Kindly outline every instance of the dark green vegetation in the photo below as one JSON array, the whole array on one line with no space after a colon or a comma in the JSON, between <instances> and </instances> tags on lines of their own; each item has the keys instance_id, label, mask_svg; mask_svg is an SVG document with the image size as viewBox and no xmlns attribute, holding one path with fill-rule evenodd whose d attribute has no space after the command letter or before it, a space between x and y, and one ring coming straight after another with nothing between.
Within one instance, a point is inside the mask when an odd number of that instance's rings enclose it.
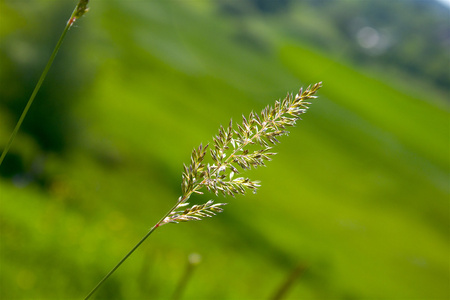
<instances>
[{"instance_id":1,"label":"dark green vegetation","mask_svg":"<svg viewBox=\"0 0 450 300\"><path fill-rule=\"evenodd\" d=\"M323 80L324 86L304 118L274 150L279 153L267 167L247 172L248 177L263 181L259 193L231 199L221 215L203 221L164 226L153 235L95 295L104 299L170 299L192 251L200 253L203 259L190 280L183 299L264 299L272 296L288 273L300 265L305 268L288 295L288 299L411 299L449 299L449 140L447 87L398 68L377 67L367 70L346 62L348 44L334 32L333 19L320 18L317 9L295 6L287 12L282 6L273 14L228 14L206 1L92 1L91 10L71 31L30 113L27 126L21 131L0 171L0 294L6 299L81 299L175 202L180 193L182 164L188 162L192 148L211 141L220 124L258 110L302 86ZM6 2L0 4L1 69L0 144L6 143L17 117L11 112L20 110L76 2L66 1L58 7L56 1ZM336 51L320 49L320 36L335 43ZM193 197L191 203L213 199L224 203L224 198L205 195Z\"/></svg>"}]
</instances>

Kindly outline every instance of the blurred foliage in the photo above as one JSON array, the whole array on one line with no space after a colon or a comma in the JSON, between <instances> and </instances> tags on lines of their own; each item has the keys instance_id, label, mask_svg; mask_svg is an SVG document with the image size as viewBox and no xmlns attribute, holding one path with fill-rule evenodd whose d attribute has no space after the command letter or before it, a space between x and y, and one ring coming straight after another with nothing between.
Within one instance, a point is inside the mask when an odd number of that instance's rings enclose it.
<instances>
[{"instance_id":1,"label":"blurred foliage","mask_svg":"<svg viewBox=\"0 0 450 300\"><path fill-rule=\"evenodd\" d=\"M316 8L320 13L324 13L339 31L343 40L350 45L345 56L360 64L376 65L380 68L397 68L421 79L431 81L440 87L450 91L450 78L449 73L450 63L448 54L450 50L450 37L449 8L436 1L413 0L403 1L337 1L330 0L317 3ZM310 4L317 2L310 0Z\"/></svg>"},{"instance_id":2,"label":"blurred foliage","mask_svg":"<svg viewBox=\"0 0 450 300\"><path fill-rule=\"evenodd\" d=\"M166 299L173 294L191 252L201 253L203 259L190 280L182 299L264 299L270 297L298 264L305 268L287 295L287 299L408 299L449 299L449 181L448 72L445 68L448 25L442 19L444 8L433 1L183 1L90 1L91 11L71 29L25 124L0 170L0 294L6 299L81 299L174 203L180 194L182 164L188 162L192 148L212 140L220 124L258 110L304 85L324 80L324 86L303 120L274 150L279 153L266 168L249 171L248 177L263 181L259 194L229 199L223 213L209 220L162 227L126 262L98 293L98 299ZM74 1L38 1L0 1L0 145L5 144L18 116L74 6ZM392 45L374 54L370 37L392 35ZM225 199L205 194L192 199L193 203Z\"/></svg>"},{"instance_id":3,"label":"blurred foliage","mask_svg":"<svg viewBox=\"0 0 450 300\"><path fill-rule=\"evenodd\" d=\"M426 0L401 0L397 1L385 0L374 1L330 0L285 0L281 1L251 0L238 1L228 0L221 0L219 7L222 13L237 17L246 18L250 15L273 14L278 18L278 25L286 32L290 32L293 38L306 40L327 53L341 56L355 64L369 66L383 70L389 70L396 69L418 78L422 81L428 81L450 92L450 62L448 54L450 50L450 38L449 9L439 2ZM332 32L326 32L325 27L332 28ZM308 31L303 27L304 23L308 23Z\"/></svg>"}]
</instances>

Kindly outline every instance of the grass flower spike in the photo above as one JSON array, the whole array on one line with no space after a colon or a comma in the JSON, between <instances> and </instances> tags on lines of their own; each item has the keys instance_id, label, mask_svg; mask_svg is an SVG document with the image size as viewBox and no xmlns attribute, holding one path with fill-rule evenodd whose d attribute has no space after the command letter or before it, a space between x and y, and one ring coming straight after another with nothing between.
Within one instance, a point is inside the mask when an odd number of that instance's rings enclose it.
<instances>
[{"instance_id":1,"label":"grass flower spike","mask_svg":"<svg viewBox=\"0 0 450 300\"><path fill-rule=\"evenodd\" d=\"M284 100L275 102L274 107L268 106L259 114L251 112L248 117L242 116L242 123L233 128L232 120L227 127L220 126L218 135L213 138L213 147L203 146L202 144L192 152L189 166L184 165L184 171L182 177L182 195L176 209L186 206L186 202L193 193L203 194L201 190L205 188L216 195L220 194L233 196L237 194L245 194L248 189L255 193L260 186L259 181L255 181L245 177L235 177L240 173L253 167L265 166L266 162L271 160L271 156L275 155L271 146L279 142L278 137L289 134L286 128L295 125L301 114L305 113L309 104L308 99L316 98L315 93L321 86L320 82L304 90L302 89L294 96L289 93ZM172 213L165 219L164 224L181 220L184 215L183 221L196 220L198 216L193 217L187 208L184 214ZM200 207L205 210L213 208L211 200ZM195 205L191 208L194 212L199 210L199 206ZM205 160L209 152L210 162L206 164ZM213 206L217 209L223 203ZM221 208L215 212L221 212Z\"/></svg>"},{"instance_id":2,"label":"grass flower spike","mask_svg":"<svg viewBox=\"0 0 450 300\"><path fill-rule=\"evenodd\" d=\"M276 101L274 107L268 106L259 114L251 112L248 117L242 116L242 123L234 125L231 120L227 127L220 126L218 134L213 138L212 146L200 144L200 146L192 151L189 165L185 165L182 175L181 194L176 203L119 262L94 288L85 299L89 298L148 237L155 230L165 224L191 221L213 216L223 211L224 203L215 203L212 199L201 205L189 205L188 200L192 194L203 194L205 189L217 195L232 196L239 194L244 194L249 190L255 193L260 186L260 182L243 176L237 176L249 169L264 166L266 162L271 160L271 156L275 155L271 146L279 142L278 138L289 133L286 128L295 125L301 114L306 112L309 104L308 99L316 98L315 94L322 84L320 81L304 90L300 89L299 93L295 95L289 94L283 101Z\"/></svg>"}]
</instances>

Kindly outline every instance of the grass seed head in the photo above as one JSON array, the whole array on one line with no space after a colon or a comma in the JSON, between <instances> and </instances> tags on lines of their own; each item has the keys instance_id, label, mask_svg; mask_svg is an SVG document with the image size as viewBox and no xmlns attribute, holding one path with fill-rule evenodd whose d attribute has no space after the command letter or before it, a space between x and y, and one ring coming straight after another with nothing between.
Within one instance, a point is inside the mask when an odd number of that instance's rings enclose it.
<instances>
[{"instance_id":1,"label":"grass seed head","mask_svg":"<svg viewBox=\"0 0 450 300\"><path fill-rule=\"evenodd\" d=\"M273 107L267 106L258 114L251 112L248 117L242 116L242 123L234 125L231 119L227 127L220 126L217 135L213 137L213 145L207 153L208 146L201 145L192 151L189 167L185 165L182 177L182 195L180 203L184 205L192 193L202 193L200 189L205 188L216 195L233 196L237 194L244 194L250 189L254 194L260 186L260 182L244 177L233 178L235 174L239 174L248 169L264 166L276 153L271 151L273 145L278 143L281 136L290 134L285 128L295 126L301 115L307 111L309 103L307 100L316 98L315 94L323 83L319 82L305 89L301 88L295 96L288 93L285 99L276 101ZM218 212L222 212L222 203L214 204L212 200L202 205L195 205L182 211L174 211L165 219L164 223L197 220L214 215ZM206 158L208 152L210 161L206 166L203 162Z\"/></svg>"}]
</instances>

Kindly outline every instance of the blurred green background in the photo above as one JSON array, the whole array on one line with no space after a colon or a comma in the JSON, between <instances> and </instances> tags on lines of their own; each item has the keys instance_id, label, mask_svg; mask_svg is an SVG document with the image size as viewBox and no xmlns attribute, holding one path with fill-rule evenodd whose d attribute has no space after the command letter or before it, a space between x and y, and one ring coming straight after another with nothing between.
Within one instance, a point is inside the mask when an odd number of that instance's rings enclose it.
<instances>
[{"instance_id":1,"label":"blurred green background","mask_svg":"<svg viewBox=\"0 0 450 300\"><path fill-rule=\"evenodd\" d=\"M267 167L249 171L246 175L263 183L258 193L230 199L207 194L192 198L192 204L212 200L229 203L224 212L213 219L161 227L147 240L96 294L96 299L171 299L191 252L203 256L182 294L182 299L270 299L292 271L299 266L303 269L284 299L450 299L449 135L450 45L449 7L433 0L319 0L157 0L93 1L89 12L71 30L0 171L0 299L81 299L122 257L175 202L180 193L182 163L188 163L192 148L211 141L220 124L257 110L302 87L322 80L324 85L307 114L275 150L279 153ZM77 0L1 0L0 7L0 147L2 150Z\"/></svg>"}]
</instances>

